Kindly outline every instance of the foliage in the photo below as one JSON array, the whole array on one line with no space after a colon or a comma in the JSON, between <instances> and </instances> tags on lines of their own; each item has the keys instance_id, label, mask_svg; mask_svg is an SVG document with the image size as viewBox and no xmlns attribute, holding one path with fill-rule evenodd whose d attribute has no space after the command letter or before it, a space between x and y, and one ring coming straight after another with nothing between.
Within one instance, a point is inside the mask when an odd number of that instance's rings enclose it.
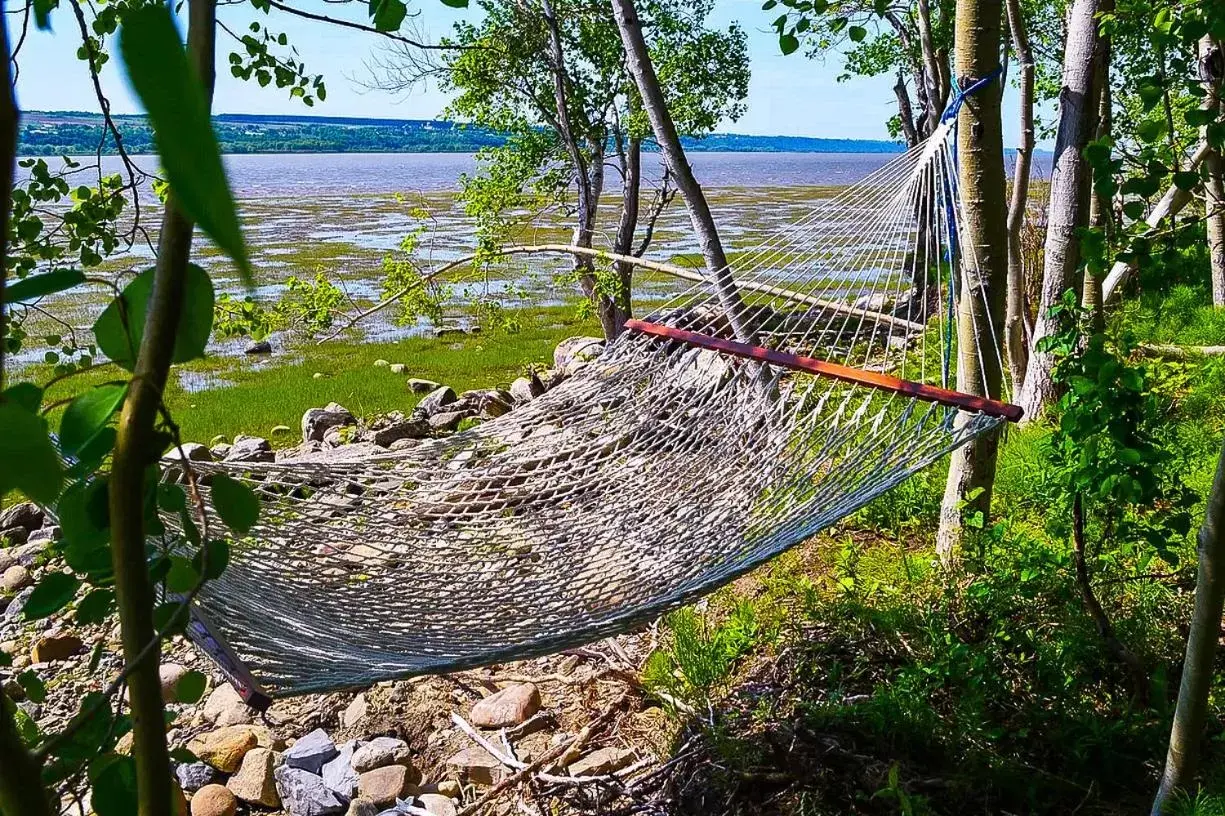
<instances>
[{"instance_id":1,"label":"foliage","mask_svg":"<svg viewBox=\"0 0 1225 816\"><path fill-rule=\"evenodd\" d=\"M654 653L644 669L643 682L650 688L665 692L674 698L694 704L700 704L728 679L737 660L754 646L761 632L752 604L742 603L735 606L725 619L716 623L691 608L680 609L667 617L666 622L670 636L667 648Z\"/></svg>"}]
</instances>

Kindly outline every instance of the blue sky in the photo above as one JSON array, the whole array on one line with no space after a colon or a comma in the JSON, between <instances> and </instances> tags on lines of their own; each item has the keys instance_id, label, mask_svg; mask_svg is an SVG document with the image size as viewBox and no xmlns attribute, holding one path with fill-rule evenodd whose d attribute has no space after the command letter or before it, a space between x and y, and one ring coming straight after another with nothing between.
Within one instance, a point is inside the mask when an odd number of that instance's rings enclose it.
<instances>
[{"instance_id":1,"label":"blue sky","mask_svg":"<svg viewBox=\"0 0 1225 816\"><path fill-rule=\"evenodd\" d=\"M775 33L766 29L769 19L758 0L718 0L710 23L721 27L738 20L748 32L752 75L747 113L737 122L723 124L722 131L756 134L875 139L887 138L885 122L894 111L890 78L838 80L842 61L834 55L823 62L779 54ZM274 11L270 17L258 13L245 3L220 7L219 18L233 30L241 34L252 19L265 20L273 31L285 31L312 72L323 72L328 88L327 102L308 109L282 91L236 80L229 74L225 61L234 41L224 34L218 45L218 82L215 108L218 112L426 118L435 117L446 104L445 96L432 87L397 96L364 88L361 80L370 76L367 64L380 50L380 39L366 33L319 24ZM53 18L54 33L31 30L20 54L19 102L25 109L96 109L87 72L76 58L75 21L64 3ZM446 32L454 22L474 12L450 9L437 0L409 0L420 28L435 37ZM131 113L139 110L114 64L106 67L102 80L116 113ZM300 8L359 20L366 6L347 7L321 0L297 0ZM1005 143L1015 142L1015 104L1010 93L1005 102Z\"/></svg>"}]
</instances>

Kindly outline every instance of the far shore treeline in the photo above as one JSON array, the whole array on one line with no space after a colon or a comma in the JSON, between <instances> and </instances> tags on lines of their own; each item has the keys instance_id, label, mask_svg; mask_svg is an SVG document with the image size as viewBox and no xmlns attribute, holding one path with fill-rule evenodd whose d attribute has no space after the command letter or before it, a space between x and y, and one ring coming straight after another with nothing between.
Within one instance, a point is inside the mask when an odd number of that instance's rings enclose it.
<instances>
[{"instance_id":1,"label":"far shore treeline","mask_svg":"<svg viewBox=\"0 0 1225 816\"><path fill-rule=\"evenodd\" d=\"M412 120L240 114L221 114L214 117L214 125L223 152L234 154L279 153L453 152L466 153L503 144L505 136L495 131L439 120ZM98 152L102 121L100 115L84 112L30 112L23 114L19 136L18 155L37 156L94 154ZM889 153L904 150L900 143L882 140L831 139L790 136L764 136L716 133L700 139L686 139L686 149L695 151L830 153ZM151 131L143 115L114 116L127 150L132 153L154 153ZM103 154L114 154L114 144L108 135L101 145Z\"/></svg>"}]
</instances>

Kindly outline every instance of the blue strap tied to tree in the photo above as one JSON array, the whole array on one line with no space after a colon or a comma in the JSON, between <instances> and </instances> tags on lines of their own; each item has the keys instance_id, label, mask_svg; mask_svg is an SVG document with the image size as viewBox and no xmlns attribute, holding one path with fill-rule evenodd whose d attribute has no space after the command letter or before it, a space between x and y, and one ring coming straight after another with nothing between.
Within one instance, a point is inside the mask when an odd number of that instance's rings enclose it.
<instances>
[{"instance_id":1,"label":"blue strap tied to tree","mask_svg":"<svg viewBox=\"0 0 1225 816\"><path fill-rule=\"evenodd\" d=\"M941 118L941 122L945 122L957 116L963 103L967 97L976 93L997 78L1003 76L1004 68L1002 64L987 75L973 82L963 89L958 87L954 97Z\"/></svg>"}]
</instances>

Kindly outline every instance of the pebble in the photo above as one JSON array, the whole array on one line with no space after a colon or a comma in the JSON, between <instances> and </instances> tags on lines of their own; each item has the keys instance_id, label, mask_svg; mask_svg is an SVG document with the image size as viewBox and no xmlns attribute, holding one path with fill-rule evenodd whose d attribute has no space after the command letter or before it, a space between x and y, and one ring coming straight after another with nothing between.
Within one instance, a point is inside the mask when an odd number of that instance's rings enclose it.
<instances>
[{"instance_id":1,"label":"pebble","mask_svg":"<svg viewBox=\"0 0 1225 816\"><path fill-rule=\"evenodd\" d=\"M201 713L206 720L218 727L252 723L254 718L254 710L247 706L237 691L226 682L217 686L208 697Z\"/></svg>"},{"instance_id":2,"label":"pebble","mask_svg":"<svg viewBox=\"0 0 1225 816\"><path fill-rule=\"evenodd\" d=\"M75 635L64 633L53 633L39 639L32 648L30 657L32 663L41 663L65 660L77 653L84 645L81 639Z\"/></svg>"},{"instance_id":3,"label":"pebble","mask_svg":"<svg viewBox=\"0 0 1225 816\"><path fill-rule=\"evenodd\" d=\"M282 802L282 806L293 816L325 816L342 813L346 810L345 802L326 786L321 777L308 771L286 765L281 765L275 769L274 774L277 790Z\"/></svg>"},{"instance_id":4,"label":"pebble","mask_svg":"<svg viewBox=\"0 0 1225 816\"><path fill-rule=\"evenodd\" d=\"M475 746L471 746L463 749L448 759L445 764L462 777L477 785L490 786L500 782L504 774L504 766L495 758L482 748Z\"/></svg>"},{"instance_id":5,"label":"pebble","mask_svg":"<svg viewBox=\"0 0 1225 816\"><path fill-rule=\"evenodd\" d=\"M283 755L284 762L287 766L307 771L314 774L319 774L326 763L338 755L338 749L330 737L321 729L316 729L296 741Z\"/></svg>"},{"instance_id":6,"label":"pebble","mask_svg":"<svg viewBox=\"0 0 1225 816\"><path fill-rule=\"evenodd\" d=\"M197 757L215 768L226 773L233 773L239 768L243 758L251 750L258 746L259 738L253 727L244 725L232 725L196 736L187 745L188 750Z\"/></svg>"},{"instance_id":7,"label":"pebble","mask_svg":"<svg viewBox=\"0 0 1225 816\"><path fill-rule=\"evenodd\" d=\"M531 682L509 686L476 703L470 713L470 720L475 725L486 728L501 728L519 725L537 713L541 707L541 700L537 688Z\"/></svg>"},{"instance_id":8,"label":"pebble","mask_svg":"<svg viewBox=\"0 0 1225 816\"><path fill-rule=\"evenodd\" d=\"M239 770L227 781L227 788L239 799L250 804L256 804L271 808L280 808L281 801L276 788L274 776L276 761L276 754L269 749L257 747L249 751L243 758Z\"/></svg>"},{"instance_id":9,"label":"pebble","mask_svg":"<svg viewBox=\"0 0 1225 816\"><path fill-rule=\"evenodd\" d=\"M428 793L417 795L417 805L433 816L457 816L457 810L451 798L444 795Z\"/></svg>"},{"instance_id":10,"label":"pebble","mask_svg":"<svg viewBox=\"0 0 1225 816\"><path fill-rule=\"evenodd\" d=\"M369 707L366 698L364 694L358 694L345 709L341 716L341 721L344 727L351 728L355 726L360 720L366 716Z\"/></svg>"},{"instance_id":11,"label":"pebble","mask_svg":"<svg viewBox=\"0 0 1225 816\"><path fill-rule=\"evenodd\" d=\"M205 786L218 782L221 778L220 773L205 762L181 763L175 769L175 776L182 790L193 794Z\"/></svg>"},{"instance_id":12,"label":"pebble","mask_svg":"<svg viewBox=\"0 0 1225 816\"><path fill-rule=\"evenodd\" d=\"M390 362L384 359L379 358L375 360L373 364L376 367L390 367Z\"/></svg>"},{"instance_id":13,"label":"pebble","mask_svg":"<svg viewBox=\"0 0 1225 816\"><path fill-rule=\"evenodd\" d=\"M14 593L32 584L32 577L28 570L20 564L16 564L7 568L0 577L0 588L9 593Z\"/></svg>"},{"instance_id":14,"label":"pebble","mask_svg":"<svg viewBox=\"0 0 1225 816\"><path fill-rule=\"evenodd\" d=\"M572 776L603 776L625 767L632 762L634 755L633 751L612 747L605 747L597 750L571 764L568 769Z\"/></svg>"},{"instance_id":15,"label":"pebble","mask_svg":"<svg viewBox=\"0 0 1225 816\"><path fill-rule=\"evenodd\" d=\"M224 786L217 784L210 784L197 791L193 796L190 803L191 816L234 816L237 812L237 801L234 795Z\"/></svg>"},{"instance_id":16,"label":"pebble","mask_svg":"<svg viewBox=\"0 0 1225 816\"><path fill-rule=\"evenodd\" d=\"M407 371L407 366L402 363L389 364L389 370L391 374L402 375Z\"/></svg>"},{"instance_id":17,"label":"pebble","mask_svg":"<svg viewBox=\"0 0 1225 816\"><path fill-rule=\"evenodd\" d=\"M375 738L355 750L352 759L352 766L359 774L392 764L396 761L396 751L407 748L407 743L399 739L384 736Z\"/></svg>"},{"instance_id":18,"label":"pebble","mask_svg":"<svg viewBox=\"0 0 1225 816\"><path fill-rule=\"evenodd\" d=\"M441 387L440 383L431 380L419 378L409 378L406 384L409 390L414 393L429 393Z\"/></svg>"},{"instance_id":19,"label":"pebble","mask_svg":"<svg viewBox=\"0 0 1225 816\"><path fill-rule=\"evenodd\" d=\"M159 678L161 686L161 694L164 702L173 702L177 700L177 687L179 682L188 671L185 666L175 663L167 663L159 666Z\"/></svg>"},{"instance_id":20,"label":"pebble","mask_svg":"<svg viewBox=\"0 0 1225 816\"><path fill-rule=\"evenodd\" d=\"M369 799L379 806L393 805L396 800L408 797L415 793L419 776L413 768L403 765L391 765L363 773L359 777L359 792L361 796Z\"/></svg>"}]
</instances>

